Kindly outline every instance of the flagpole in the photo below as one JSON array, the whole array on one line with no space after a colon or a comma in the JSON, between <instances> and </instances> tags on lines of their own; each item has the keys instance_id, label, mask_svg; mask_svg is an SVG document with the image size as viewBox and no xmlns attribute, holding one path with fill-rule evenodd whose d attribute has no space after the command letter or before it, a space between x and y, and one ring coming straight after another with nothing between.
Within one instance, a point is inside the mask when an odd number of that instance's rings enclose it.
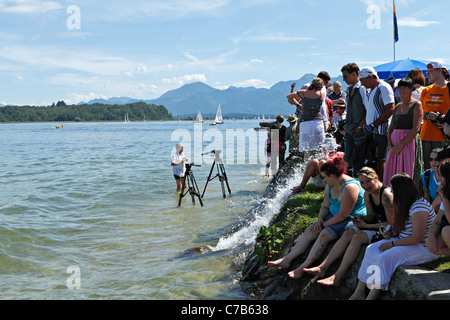
<instances>
[{"instance_id":1,"label":"flagpole","mask_svg":"<svg viewBox=\"0 0 450 320\"><path fill-rule=\"evenodd\" d=\"M393 25L394 30L392 31L394 31L393 44L393 50L394 58L393 60L395 63L396 59L395 45L396 41L395 34L396 30L395 19L396 12L394 11L396 10L395 7L395 0L393 0L393 10L394 14Z\"/></svg>"},{"instance_id":2,"label":"flagpole","mask_svg":"<svg viewBox=\"0 0 450 320\"><path fill-rule=\"evenodd\" d=\"M396 13L395 0L393 0L393 30L394 36L393 42L394 60L395 63L396 59L395 45L398 40L398 32L397 17Z\"/></svg>"}]
</instances>

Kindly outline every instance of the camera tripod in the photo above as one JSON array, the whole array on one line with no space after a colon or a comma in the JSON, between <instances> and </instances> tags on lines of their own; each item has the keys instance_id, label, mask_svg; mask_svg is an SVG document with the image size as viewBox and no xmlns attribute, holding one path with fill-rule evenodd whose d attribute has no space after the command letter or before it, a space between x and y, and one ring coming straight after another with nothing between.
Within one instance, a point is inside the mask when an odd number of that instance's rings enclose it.
<instances>
[{"instance_id":1,"label":"camera tripod","mask_svg":"<svg viewBox=\"0 0 450 320\"><path fill-rule=\"evenodd\" d=\"M191 163L187 163L185 164L186 168L185 175L182 180L182 188L180 194L178 205L178 208L181 204L182 198L186 196L188 193L190 194L192 199L192 203L195 204L195 196L196 198L197 196L201 206L203 206L203 204L202 200L200 196L200 192L191 168L193 166L197 166L200 167L200 165L195 165L192 161ZM186 192L184 192L186 187L186 180L187 182L187 188Z\"/></svg>"},{"instance_id":2,"label":"camera tripod","mask_svg":"<svg viewBox=\"0 0 450 320\"><path fill-rule=\"evenodd\" d=\"M208 152L201 155L206 155L211 153L215 153L215 158L213 163L208 177L202 194L202 198L204 196L208 183L217 177L218 177L221 184L223 198L226 198L225 184L230 195L231 195L231 191L229 186L227 177L224 165L221 158L220 157L221 150L213 150L210 152ZM215 165L217 169L217 174L213 177L211 178L213 172Z\"/></svg>"}]
</instances>

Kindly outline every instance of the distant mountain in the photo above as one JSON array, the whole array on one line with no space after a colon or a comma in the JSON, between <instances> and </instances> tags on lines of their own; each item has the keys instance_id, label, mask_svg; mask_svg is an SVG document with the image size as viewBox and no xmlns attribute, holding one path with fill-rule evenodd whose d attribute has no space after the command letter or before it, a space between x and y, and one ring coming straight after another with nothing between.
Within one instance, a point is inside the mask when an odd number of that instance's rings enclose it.
<instances>
[{"instance_id":1,"label":"distant mountain","mask_svg":"<svg viewBox=\"0 0 450 320\"><path fill-rule=\"evenodd\" d=\"M279 82L271 87L270 89L249 87L239 88L232 86L224 90L215 89L201 82L197 82L185 85L177 89L166 92L160 97L156 99L146 100L141 100L125 97L117 97L106 99L97 99L87 102L87 104L99 103L106 104L122 104L133 103L139 101L143 101L150 104L161 105L165 106L174 117L193 116L200 110L203 115L215 113L220 102L223 115L232 114L251 114L255 115L270 114L282 114L287 115L294 112L295 108L287 102L286 96L290 91L293 81L297 84L295 90L299 90L305 83L309 83L316 76L313 74L306 74L298 80L283 81ZM332 82L339 80L343 86L344 91L347 85L342 80L342 76L330 79Z\"/></svg>"}]
</instances>

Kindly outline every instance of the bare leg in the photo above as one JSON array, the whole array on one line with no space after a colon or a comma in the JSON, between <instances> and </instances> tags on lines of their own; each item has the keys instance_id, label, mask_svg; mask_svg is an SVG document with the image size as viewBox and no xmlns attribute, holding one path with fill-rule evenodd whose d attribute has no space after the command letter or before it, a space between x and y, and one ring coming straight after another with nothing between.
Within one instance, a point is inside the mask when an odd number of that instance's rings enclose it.
<instances>
[{"instance_id":1,"label":"bare leg","mask_svg":"<svg viewBox=\"0 0 450 320\"><path fill-rule=\"evenodd\" d=\"M319 258L320 258L325 250L327 245L330 241L334 239L332 235L326 230L322 230L310 251L305 261L296 269L287 274L292 278L297 279L301 277L304 273L304 269L308 267L313 263Z\"/></svg>"},{"instance_id":2,"label":"bare leg","mask_svg":"<svg viewBox=\"0 0 450 320\"><path fill-rule=\"evenodd\" d=\"M335 274L325 279L319 281L317 282L326 285L330 285L339 286L348 269L352 266L358 255L363 244L368 244L369 240L367 236L364 232L360 232L352 237L352 240L349 245L345 253L341 263L338 269Z\"/></svg>"},{"instance_id":3,"label":"bare leg","mask_svg":"<svg viewBox=\"0 0 450 320\"><path fill-rule=\"evenodd\" d=\"M275 261L269 261L267 266L274 267L289 268L291 262L297 257L306 251L309 246L311 242L317 239L317 235L312 232L310 227L308 227L291 250L288 255L283 258L279 259Z\"/></svg>"},{"instance_id":4,"label":"bare leg","mask_svg":"<svg viewBox=\"0 0 450 320\"><path fill-rule=\"evenodd\" d=\"M350 300L364 300L365 298L366 283L359 281L356 289L355 290L355 291L349 299Z\"/></svg>"},{"instance_id":5,"label":"bare leg","mask_svg":"<svg viewBox=\"0 0 450 320\"><path fill-rule=\"evenodd\" d=\"M306 272L320 277L324 277L326 272L332 265L336 260L344 254L352 239L356 232L352 229L348 229L350 230L345 231L341 238L337 241L326 258L319 266L311 268L305 269L303 270Z\"/></svg>"},{"instance_id":6,"label":"bare leg","mask_svg":"<svg viewBox=\"0 0 450 320\"><path fill-rule=\"evenodd\" d=\"M322 164L325 163L325 160L312 159L307 165L303 174L303 177L301 182L299 186L295 188L295 191L299 191L303 190L306 186L308 182L311 177L314 177L320 174L319 169Z\"/></svg>"},{"instance_id":7,"label":"bare leg","mask_svg":"<svg viewBox=\"0 0 450 320\"><path fill-rule=\"evenodd\" d=\"M381 289L371 289L369 292L368 296L367 296L366 300L377 300L381 291Z\"/></svg>"}]
</instances>

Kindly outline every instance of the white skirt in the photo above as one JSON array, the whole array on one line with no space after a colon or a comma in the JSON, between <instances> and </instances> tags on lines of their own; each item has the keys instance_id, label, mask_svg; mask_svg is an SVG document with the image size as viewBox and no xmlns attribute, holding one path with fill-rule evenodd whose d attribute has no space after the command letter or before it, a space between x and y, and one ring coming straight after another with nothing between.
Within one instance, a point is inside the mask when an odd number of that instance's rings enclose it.
<instances>
[{"instance_id":1,"label":"white skirt","mask_svg":"<svg viewBox=\"0 0 450 320\"><path fill-rule=\"evenodd\" d=\"M314 120L310 121L300 122L299 131L299 151L311 151L318 150L319 146L323 145L325 138L324 127L323 120Z\"/></svg>"},{"instance_id":2,"label":"white skirt","mask_svg":"<svg viewBox=\"0 0 450 320\"><path fill-rule=\"evenodd\" d=\"M369 288L381 289L387 292L391 278L399 265L418 265L438 258L439 256L433 254L425 247L423 243L409 246L395 246L382 252L378 247L383 243L397 240L400 238L392 238L390 239L383 239L368 246L366 250L365 255L359 270L358 279L362 282L368 284Z\"/></svg>"}]
</instances>

